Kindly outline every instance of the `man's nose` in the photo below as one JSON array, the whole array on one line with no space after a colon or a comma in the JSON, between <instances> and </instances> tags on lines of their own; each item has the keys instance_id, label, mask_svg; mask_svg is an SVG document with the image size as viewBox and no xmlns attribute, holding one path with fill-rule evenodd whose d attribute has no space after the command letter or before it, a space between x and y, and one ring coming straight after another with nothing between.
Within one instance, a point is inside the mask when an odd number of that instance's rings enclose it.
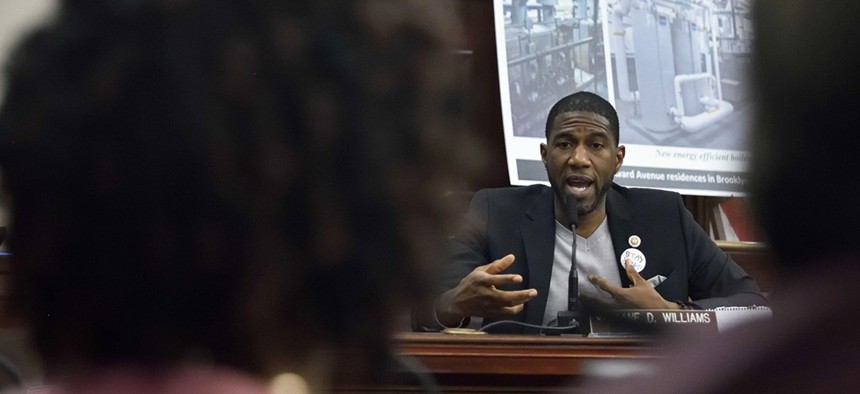
<instances>
[{"instance_id":1,"label":"man's nose","mask_svg":"<svg viewBox=\"0 0 860 394\"><path fill-rule=\"evenodd\" d=\"M582 167L590 165L590 161L587 150L585 146L580 145L575 147L572 151L569 159L568 164L575 167Z\"/></svg>"}]
</instances>

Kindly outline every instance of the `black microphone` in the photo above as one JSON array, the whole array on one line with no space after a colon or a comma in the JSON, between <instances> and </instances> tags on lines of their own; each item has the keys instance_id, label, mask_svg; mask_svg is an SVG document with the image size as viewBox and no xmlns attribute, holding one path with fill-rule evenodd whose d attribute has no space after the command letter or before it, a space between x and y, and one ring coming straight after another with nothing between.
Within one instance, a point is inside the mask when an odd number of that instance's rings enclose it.
<instances>
[{"instance_id":1,"label":"black microphone","mask_svg":"<svg viewBox=\"0 0 860 394\"><path fill-rule=\"evenodd\" d=\"M584 324L585 317L581 310L579 297L578 276L576 266L576 231L579 219L577 206L576 197L572 195L565 195L565 211L572 233L571 266L569 275L568 302L567 310L558 312L557 321L559 327L571 327L568 332L583 335L588 335L588 330ZM548 335L560 335L562 332L556 332L544 331Z\"/></svg>"},{"instance_id":2,"label":"black microphone","mask_svg":"<svg viewBox=\"0 0 860 394\"><path fill-rule=\"evenodd\" d=\"M567 195L565 198L565 210L567 217L570 222L571 227L574 231L578 225L579 216L578 212L578 208L575 196L571 195Z\"/></svg>"},{"instance_id":3,"label":"black microphone","mask_svg":"<svg viewBox=\"0 0 860 394\"><path fill-rule=\"evenodd\" d=\"M577 239L576 230L578 226L579 217L577 207L576 197L572 195L565 195L565 209L567 217L570 223L570 227L572 234L571 267L569 277L568 306L568 311L580 311L579 299L578 278L576 267Z\"/></svg>"}]
</instances>

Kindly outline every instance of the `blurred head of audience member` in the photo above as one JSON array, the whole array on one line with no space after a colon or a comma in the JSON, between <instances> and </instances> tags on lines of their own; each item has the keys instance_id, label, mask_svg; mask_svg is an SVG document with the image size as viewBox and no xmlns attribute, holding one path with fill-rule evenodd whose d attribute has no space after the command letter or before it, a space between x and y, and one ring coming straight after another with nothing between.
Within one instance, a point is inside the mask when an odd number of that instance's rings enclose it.
<instances>
[{"instance_id":1,"label":"blurred head of audience member","mask_svg":"<svg viewBox=\"0 0 860 394\"><path fill-rule=\"evenodd\" d=\"M860 34L860 3L806 0L787 2L776 0L755 0L753 8L754 43L752 75L756 109L753 129L752 200L782 273L772 293L773 318L736 329L719 338L697 339L678 345L655 376L620 387L608 387L605 392L718 393L815 392L823 389L833 392L852 392L860 385L860 341L853 329L859 324L860 288L856 285L860 270L860 247L855 239L860 218L860 173L853 169L860 143L860 117L855 106L860 92L860 47L856 43Z\"/></svg>"},{"instance_id":2,"label":"blurred head of audience member","mask_svg":"<svg viewBox=\"0 0 860 394\"><path fill-rule=\"evenodd\" d=\"M754 23L756 51L753 66L758 108L754 134L753 196L771 245L788 269L823 269L823 258L858 250L856 225L860 222L860 173L852 169L860 151L860 138L854 138L860 128L860 118L856 111L856 99L860 91L860 50L855 43L860 35L860 26L853 18L860 10L857 2L808 1L793 2L790 8L778 1L757 1Z\"/></svg>"},{"instance_id":3,"label":"blurred head of audience member","mask_svg":"<svg viewBox=\"0 0 860 394\"><path fill-rule=\"evenodd\" d=\"M381 348L394 310L422 296L446 211L437 198L463 170L462 146L455 146L464 125L465 105L451 52L460 33L450 6L435 1L364 0L348 1L213 0L106 1L64 1L56 18L22 42L7 65L8 91L0 115L0 150L5 190L12 197L10 247L15 255L12 312L33 330L34 340L51 374L72 375L117 365L162 369L195 362L223 365L260 376L291 370L325 381L328 350L355 347Z\"/></svg>"}]
</instances>

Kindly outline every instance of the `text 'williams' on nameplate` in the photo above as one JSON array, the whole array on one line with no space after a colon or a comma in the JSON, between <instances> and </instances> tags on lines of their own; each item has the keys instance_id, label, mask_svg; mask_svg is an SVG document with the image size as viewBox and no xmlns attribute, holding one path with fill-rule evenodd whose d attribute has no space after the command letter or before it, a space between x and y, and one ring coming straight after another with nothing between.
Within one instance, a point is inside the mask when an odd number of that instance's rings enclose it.
<instances>
[{"instance_id":1,"label":"text 'williams' on nameplate","mask_svg":"<svg viewBox=\"0 0 860 394\"><path fill-rule=\"evenodd\" d=\"M590 320L591 328L591 336L633 336L652 335L671 330L697 331L703 333L718 333L716 314L713 310L620 310L592 316Z\"/></svg>"}]
</instances>

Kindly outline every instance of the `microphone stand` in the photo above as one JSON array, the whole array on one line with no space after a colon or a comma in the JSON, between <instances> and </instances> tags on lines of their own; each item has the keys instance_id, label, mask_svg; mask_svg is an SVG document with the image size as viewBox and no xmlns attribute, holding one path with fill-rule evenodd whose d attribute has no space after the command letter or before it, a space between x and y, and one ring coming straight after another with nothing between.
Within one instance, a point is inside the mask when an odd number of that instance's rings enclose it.
<instances>
[{"instance_id":1,"label":"microphone stand","mask_svg":"<svg viewBox=\"0 0 860 394\"><path fill-rule=\"evenodd\" d=\"M578 224L578 215L576 202L576 198L569 194L565 199L565 208L571 227L572 235L571 266L569 276L568 301L568 306L567 310L558 312L557 321L559 327L568 326L573 326L569 333L575 335L580 335L584 336L588 335L589 330L586 326L587 317L582 311L580 303L580 296L578 284L578 275L576 267L577 241L576 231Z\"/></svg>"}]
</instances>

